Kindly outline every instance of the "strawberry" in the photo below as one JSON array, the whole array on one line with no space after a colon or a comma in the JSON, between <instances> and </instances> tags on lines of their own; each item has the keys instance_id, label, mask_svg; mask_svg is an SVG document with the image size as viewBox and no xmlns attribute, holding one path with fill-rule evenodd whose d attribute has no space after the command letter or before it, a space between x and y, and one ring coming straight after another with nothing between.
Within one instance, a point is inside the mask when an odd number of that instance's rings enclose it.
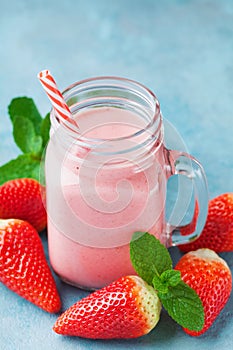
<instances>
[{"instance_id":1,"label":"strawberry","mask_svg":"<svg viewBox=\"0 0 233 350\"><path fill-rule=\"evenodd\" d=\"M145 282L139 276L127 276L121 278L109 285L93 293L76 303L63 313L57 320L53 328L56 333L64 335L75 336L97 339L124 338L133 338L141 336L151 331L158 322L161 309L161 304L154 289Z\"/></svg>"},{"instance_id":2,"label":"strawberry","mask_svg":"<svg viewBox=\"0 0 233 350\"><path fill-rule=\"evenodd\" d=\"M16 219L2 220L0 218L0 281L10 289L31 302L48 312L54 313L60 310L61 304L54 280L46 260L40 238L36 230L28 222Z\"/></svg>"},{"instance_id":3,"label":"strawberry","mask_svg":"<svg viewBox=\"0 0 233 350\"><path fill-rule=\"evenodd\" d=\"M28 221L36 230L40 232L46 227L47 221L47 217L45 208L43 203L45 200L45 188L39 184L39 182L33 179L29 178L22 178L8 181L1 186L0 187L0 219L8 219L15 218Z\"/></svg>"},{"instance_id":4,"label":"strawberry","mask_svg":"<svg viewBox=\"0 0 233 350\"><path fill-rule=\"evenodd\" d=\"M225 193L209 201L208 214L205 226L202 232L200 237L196 240L190 243L179 246L180 250L184 252L195 250L201 248L208 248L213 250L216 252L222 252L233 251L233 193Z\"/></svg>"},{"instance_id":5,"label":"strawberry","mask_svg":"<svg viewBox=\"0 0 233 350\"><path fill-rule=\"evenodd\" d=\"M190 335L194 336L198 336L206 332L213 323L220 312L224 307L229 298L232 287L232 279L231 272L226 262L213 251L206 248L205 248L187 253L181 258L175 268L181 272L181 279L196 291L202 301L205 315L204 326L201 331L191 331L184 328L184 331Z\"/></svg>"}]
</instances>

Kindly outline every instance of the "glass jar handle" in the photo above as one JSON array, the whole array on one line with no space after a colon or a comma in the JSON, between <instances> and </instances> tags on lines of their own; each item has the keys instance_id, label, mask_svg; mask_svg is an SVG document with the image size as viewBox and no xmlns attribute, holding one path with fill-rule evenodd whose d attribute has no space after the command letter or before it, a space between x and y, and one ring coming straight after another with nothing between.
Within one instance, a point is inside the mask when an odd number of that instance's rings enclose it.
<instances>
[{"instance_id":1,"label":"glass jar handle","mask_svg":"<svg viewBox=\"0 0 233 350\"><path fill-rule=\"evenodd\" d=\"M168 238L167 243L168 246L174 246L182 244L187 243L199 237L204 227L208 211L208 192L206 176L202 166L196 159L187 153L174 150L170 150L166 149L167 153L168 172L167 174L168 178L174 175L185 175L192 181L194 190L194 212L193 217L190 223L186 225L180 226L175 226L168 222L166 224L166 234Z\"/></svg>"}]
</instances>

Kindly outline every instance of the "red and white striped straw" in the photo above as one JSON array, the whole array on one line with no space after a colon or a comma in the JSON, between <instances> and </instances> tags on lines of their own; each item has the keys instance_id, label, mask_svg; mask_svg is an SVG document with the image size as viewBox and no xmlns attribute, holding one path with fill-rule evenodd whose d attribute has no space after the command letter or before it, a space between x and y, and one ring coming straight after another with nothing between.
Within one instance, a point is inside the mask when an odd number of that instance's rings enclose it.
<instances>
[{"instance_id":1,"label":"red and white striped straw","mask_svg":"<svg viewBox=\"0 0 233 350\"><path fill-rule=\"evenodd\" d=\"M55 81L49 70L44 70L40 72L39 72L37 76L41 83L47 95L51 102L54 109L57 113L58 117L60 117L61 120L64 119L75 125L77 125L72 116L72 114L68 106L65 101L63 96L59 90Z\"/></svg>"}]
</instances>

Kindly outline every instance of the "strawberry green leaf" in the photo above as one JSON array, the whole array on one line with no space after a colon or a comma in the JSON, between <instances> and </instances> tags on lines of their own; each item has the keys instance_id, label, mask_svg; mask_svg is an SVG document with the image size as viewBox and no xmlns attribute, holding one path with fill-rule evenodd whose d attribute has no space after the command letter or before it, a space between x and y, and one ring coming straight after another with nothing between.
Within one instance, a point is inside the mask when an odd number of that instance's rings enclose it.
<instances>
[{"instance_id":1,"label":"strawberry green leaf","mask_svg":"<svg viewBox=\"0 0 233 350\"><path fill-rule=\"evenodd\" d=\"M24 155L19 155L17 158L12 160L0 167L0 185L7 181L17 178L24 178L26 177L33 178L39 181L40 169L40 159L36 159L34 158L29 154L22 154Z\"/></svg>"},{"instance_id":2,"label":"strawberry green leaf","mask_svg":"<svg viewBox=\"0 0 233 350\"><path fill-rule=\"evenodd\" d=\"M50 135L49 135L51 123L50 122L50 113L48 113L42 121L41 125L40 134L43 140L43 146L44 148L47 144L49 140Z\"/></svg>"},{"instance_id":3,"label":"strawberry green leaf","mask_svg":"<svg viewBox=\"0 0 233 350\"><path fill-rule=\"evenodd\" d=\"M38 136L40 133L40 128L42 120L42 118L33 100L33 99L25 97L18 97L20 98L15 98L13 99L8 107L8 111L12 122L14 122L14 118L17 116L22 116L26 118L32 122L35 130L35 132Z\"/></svg>"},{"instance_id":4,"label":"strawberry green leaf","mask_svg":"<svg viewBox=\"0 0 233 350\"><path fill-rule=\"evenodd\" d=\"M204 323L204 311L202 303L199 297L195 291L182 281L180 281L176 286L172 287L168 287L168 291L162 292L158 291L158 295L164 307L167 311L170 316L179 324L183 327L193 331L199 331L203 329ZM157 282L158 281L154 280L156 286Z\"/></svg>"},{"instance_id":5,"label":"strawberry green leaf","mask_svg":"<svg viewBox=\"0 0 233 350\"><path fill-rule=\"evenodd\" d=\"M130 243L130 256L133 267L140 277L142 277L148 284L152 285L153 277L156 275L161 275L161 273L167 270L172 269L172 261L170 256L167 250L163 244L161 244L159 240L152 235L148 233L136 232L133 237Z\"/></svg>"},{"instance_id":6,"label":"strawberry green leaf","mask_svg":"<svg viewBox=\"0 0 233 350\"><path fill-rule=\"evenodd\" d=\"M42 145L42 137L38 135L36 135L33 124L30 120L22 116L15 116L14 120L13 121L13 134L15 142L17 145L22 151L22 152L27 153L37 154L41 151Z\"/></svg>"}]
</instances>

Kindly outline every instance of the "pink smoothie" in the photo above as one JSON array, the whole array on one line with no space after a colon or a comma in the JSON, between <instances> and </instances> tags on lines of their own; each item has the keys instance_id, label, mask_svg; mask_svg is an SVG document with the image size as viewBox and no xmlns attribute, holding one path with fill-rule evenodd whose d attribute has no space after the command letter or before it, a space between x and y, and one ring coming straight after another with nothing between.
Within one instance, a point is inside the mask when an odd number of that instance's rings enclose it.
<instances>
[{"instance_id":1,"label":"pink smoothie","mask_svg":"<svg viewBox=\"0 0 233 350\"><path fill-rule=\"evenodd\" d=\"M119 152L117 156L103 154L107 150L111 150L111 142L101 143L102 156L97 156L95 152L81 149L76 143L72 144L68 151L64 153L58 146L57 139L52 137L47 150L46 161L48 165L46 169L47 195L49 253L51 263L56 273L64 280L74 285L91 289L99 288L124 275L135 273L130 261L129 250L129 245L132 235L135 231L149 231L162 240L164 217L165 188L164 171L161 167L162 161L162 150L155 153L147 154L147 146L140 148L134 147L144 142L145 136L138 135L129 141L120 141L113 147L118 147ZM110 107L100 107L79 113L76 117L82 134L89 138L114 139L133 134L145 127L146 122L131 111ZM131 147L135 150L125 153L120 151Z\"/></svg>"}]
</instances>

